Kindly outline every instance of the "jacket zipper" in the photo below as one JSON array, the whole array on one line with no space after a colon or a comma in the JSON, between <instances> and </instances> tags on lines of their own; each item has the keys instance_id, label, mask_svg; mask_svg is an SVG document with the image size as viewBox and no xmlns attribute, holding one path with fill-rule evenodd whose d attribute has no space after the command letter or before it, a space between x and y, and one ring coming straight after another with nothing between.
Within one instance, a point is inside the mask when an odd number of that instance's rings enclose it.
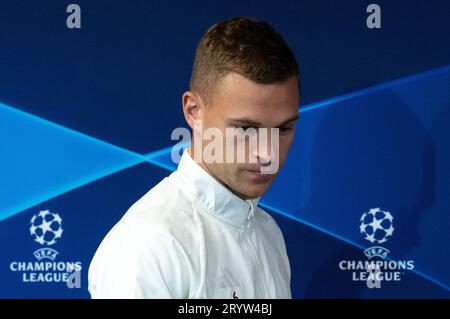
<instances>
[{"instance_id":1,"label":"jacket zipper","mask_svg":"<svg viewBox=\"0 0 450 319\"><path fill-rule=\"evenodd\" d=\"M251 253L258 270L262 269L261 265L251 242L250 239L245 239L246 244L248 248ZM266 297L267 298L269 298L269 296L268 292L264 278L264 277L261 273L259 274L263 286Z\"/></svg>"}]
</instances>

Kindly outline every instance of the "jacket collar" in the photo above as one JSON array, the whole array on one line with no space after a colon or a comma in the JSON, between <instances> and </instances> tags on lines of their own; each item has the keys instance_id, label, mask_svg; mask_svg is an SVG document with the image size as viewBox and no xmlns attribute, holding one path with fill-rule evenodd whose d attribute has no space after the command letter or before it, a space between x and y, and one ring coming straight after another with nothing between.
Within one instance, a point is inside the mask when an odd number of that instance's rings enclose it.
<instances>
[{"instance_id":1,"label":"jacket collar","mask_svg":"<svg viewBox=\"0 0 450 319\"><path fill-rule=\"evenodd\" d=\"M233 225L246 228L252 224L254 219L260 197L246 200L242 199L233 193L203 169L189 154L187 150L184 151L175 174L183 184L181 189L192 203L201 204L210 213L215 215L219 218Z\"/></svg>"}]
</instances>

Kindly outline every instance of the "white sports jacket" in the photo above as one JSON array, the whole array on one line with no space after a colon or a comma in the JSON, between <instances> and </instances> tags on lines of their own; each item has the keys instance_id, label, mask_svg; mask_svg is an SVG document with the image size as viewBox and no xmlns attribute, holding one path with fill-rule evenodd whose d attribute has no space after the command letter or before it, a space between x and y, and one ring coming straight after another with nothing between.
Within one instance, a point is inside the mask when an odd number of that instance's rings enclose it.
<instances>
[{"instance_id":1,"label":"white sports jacket","mask_svg":"<svg viewBox=\"0 0 450 319\"><path fill-rule=\"evenodd\" d=\"M274 219L267 213L257 206L259 198L251 200L242 200L231 192L206 172L184 151L177 170L164 179L134 204L106 236L96 252L89 269L89 292L93 298L291 298L290 282L291 272L283 236Z\"/></svg>"}]
</instances>

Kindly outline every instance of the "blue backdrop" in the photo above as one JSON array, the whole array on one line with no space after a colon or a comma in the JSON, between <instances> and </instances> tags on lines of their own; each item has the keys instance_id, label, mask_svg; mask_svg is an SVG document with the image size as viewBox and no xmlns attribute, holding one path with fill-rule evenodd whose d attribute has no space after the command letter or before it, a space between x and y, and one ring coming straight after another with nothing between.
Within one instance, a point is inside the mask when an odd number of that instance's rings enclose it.
<instances>
[{"instance_id":1,"label":"blue backdrop","mask_svg":"<svg viewBox=\"0 0 450 319\"><path fill-rule=\"evenodd\" d=\"M381 8L381 29L367 29L366 24L368 1L228 1L220 2L186 1L75 1L81 8L81 29L68 29L66 7L74 1L0 1L0 9L0 297L87 298L87 272L90 260L103 237L133 203L176 167L170 160L170 133L174 128L185 125L181 110L181 95L187 88L196 45L210 24L231 17L241 15L267 20L283 35L295 54L302 69L301 115L296 138L285 167L261 203L277 220L284 234L291 262L293 298L450 297L450 18L450 1L377 1ZM361 215L375 208L393 215L394 234L378 246L390 250L386 259L375 257L369 260L413 261L414 269L399 271L400 281L383 280L380 288L368 288L366 281L357 279L364 271L341 268L342 262L368 261L364 250L374 245L360 233ZM43 256L33 254L46 246L34 240L40 236L32 228L39 220L39 212L47 210L63 219L53 230L64 229L61 236L51 247L57 255ZM67 264L81 264L81 287L70 289L59 278L70 270Z\"/></svg>"}]
</instances>

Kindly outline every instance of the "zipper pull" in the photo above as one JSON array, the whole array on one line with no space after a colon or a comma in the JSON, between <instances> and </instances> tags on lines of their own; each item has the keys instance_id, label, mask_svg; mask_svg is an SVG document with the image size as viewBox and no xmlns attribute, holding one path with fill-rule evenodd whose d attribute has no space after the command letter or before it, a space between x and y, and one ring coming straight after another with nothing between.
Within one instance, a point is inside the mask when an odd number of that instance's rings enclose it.
<instances>
[{"instance_id":1,"label":"zipper pull","mask_svg":"<svg viewBox=\"0 0 450 319\"><path fill-rule=\"evenodd\" d=\"M255 208L253 202L250 200L248 200L248 201L250 205L249 211L247 219L248 221L254 217L254 212Z\"/></svg>"}]
</instances>

